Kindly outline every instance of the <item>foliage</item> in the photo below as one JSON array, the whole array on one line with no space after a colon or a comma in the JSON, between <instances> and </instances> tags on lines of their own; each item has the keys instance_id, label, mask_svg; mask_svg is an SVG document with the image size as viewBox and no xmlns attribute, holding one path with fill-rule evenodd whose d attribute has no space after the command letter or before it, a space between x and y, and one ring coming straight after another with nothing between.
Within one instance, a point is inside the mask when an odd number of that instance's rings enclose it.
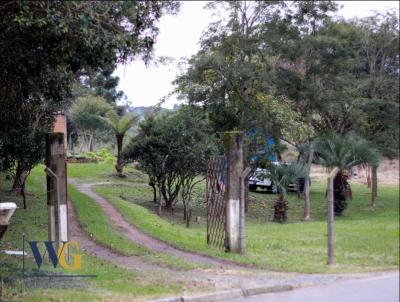
<instances>
[{"instance_id":1,"label":"foliage","mask_svg":"<svg viewBox=\"0 0 400 302\"><path fill-rule=\"evenodd\" d=\"M282 223L285 222L287 217L286 212L288 208L287 191L288 186L294 183L298 183L299 178L304 178L306 173L304 165L296 163L289 164L271 165L268 169L268 176L273 182L276 187L277 187L278 197L274 204L274 221Z\"/></svg>"},{"instance_id":2,"label":"foliage","mask_svg":"<svg viewBox=\"0 0 400 302\"><path fill-rule=\"evenodd\" d=\"M139 119L139 115L131 115L127 114L122 116L118 116L118 114L113 110L107 112L106 116L106 120L111 129L116 133L114 134L122 135L124 134L132 127L137 123Z\"/></svg>"},{"instance_id":3,"label":"foliage","mask_svg":"<svg viewBox=\"0 0 400 302\"><path fill-rule=\"evenodd\" d=\"M361 72L357 74L359 79L358 84L360 88L357 98L359 101L358 107L362 114L363 119L358 127L358 131L373 144L383 155L391 158L398 157L399 153L399 85L399 15L391 11L384 14L377 14L373 16L357 20L354 22L360 32L359 39L359 55L361 63Z\"/></svg>"},{"instance_id":4,"label":"foliage","mask_svg":"<svg viewBox=\"0 0 400 302\"><path fill-rule=\"evenodd\" d=\"M117 101L121 99L124 95L123 91L117 90L118 85L119 81L119 77L111 75L116 67L114 66L107 66L100 71L93 75L91 74L84 78L83 82L83 86L86 90L90 91L95 95L104 97L107 101L107 102L111 104L116 105Z\"/></svg>"},{"instance_id":5,"label":"foliage","mask_svg":"<svg viewBox=\"0 0 400 302\"><path fill-rule=\"evenodd\" d=\"M335 240L338 247L335 251L338 265L333 268L326 268L326 182L314 179L311 194L314 205L312 211L313 221L303 223L303 207L296 194L288 194L290 209L287 213L287 224L272 223L274 211L273 205L277 196L259 192L250 194L251 201L246 218L246 255L239 255L228 253L206 244L206 221L207 211L203 201L193 204L193 216L201 219L192 223L191 228L187 229L185 223L177 213L183 212L182 205L177 205L172 215L157 216L152 198L152 189L146 185L147 178L143 176L131 182L124 181L125 185L115 186L97 186L95 190L113 204L125 218L147 233L180 248L249 265L254 265L258 268L312 273L333 272L355 272L394 269L398 267L399 238L398 234L399 220L399 191L397 186L382 186L379 198L382 202L378 203L376 208L371 209L365 197L369 190L364 185L352 184L354 196L343 216L335 219ZM102 164L90 174L84 175L97 181L113 180L112 175L99 177L105 171L113 166ZM205 182L196 185L200 200L204 200L204 193ZM84 164L77 167L90 166L90 164Z\"/></svg>"},{"instance_id":6,"label":"foliage","mask_svg":"<svg viewBox=\"0 0 400 302\"><path fill-rule=\"evenodd\" d=\"M96 161L97 162L114 162L115 160L115 156L106 148L101 148L101 149L97 151L87 152L84 153L85 156Z\"/></svg>"},{"instance_id":7,"label":"foliage","mask_svg":"<svg viewBox=\"0 0 400 302\"><path fill-rule=\"evenodd\" d=\"M263 109L263 102L257 95L266 95L269 89L267 80L269 76L270 64L265 55L269 46L262 35L267 25L274 22L279 16L279 2L256 2L237 1L233 2L213 3L212 7L221 6L230 13L228 22L221 21L211 24L208 30L201 39L201 50L189 60L187 71L178 77L175 82L181 98L187 99L190 103L201 104L207 111L215 129L221 131L241 130L246 131L255 125L265 129L272 114L267 118Z\"/></svg>"},{"instance_id":8,"label":"foliage","mask_svg":"<svg viewBox=\"0 0 400 302\"><path fill-rule=\"evenodd\" d=\"M109 126L113 131L116 139L117 145L117 160L115 168L118 174L122 176L123 167L124 163L123 162L122 155L123 141L126 134L128 130L138 123L140 117L137 115L130 115L126 114L122 116L118 116L117 111L112 110L107 113L105 120Z\"/></svg>"},{"instance_id":9,"label":"foliage","mask_svg":"<svg viewBox=\"0 0 400 302\"><path fill-rule=\"evenodd\" d=\"M19 165L27 171L43 158L43 133L47 132L53 121L53 113L67 108L70 102L72 84L82 75L103 70L120 62L139 57L149 61L158 31L156 23L164 13L175 13L180 4L169 1L130 1L126 2L60 1L51 2L41 1L2 1L0 7L0 105L2 109L0 113L1 167L5 169ZM21 162L20 156L24 156L24 162Z\"/></svg>"},{"instance_id":10,"label":"foliage","mask_svg":"<svg viewBox=\"0 0 400 302\"><path fill-rule=\"evenodd\" d=\"M353 166L370 164L372 166L378 166L380 158L376 150L365 140L353 134L345 137L341 137L335 133L331 133L326 136L316 139L314 143L316 162L329 168L338 167L340 170L334 180L334 209L336 215L341 215L344 210L347 206L347 201L350 196L351 198L350 189L351 190L347 180L348 176L345 170L350 170Z\"/></svg>"},{"instance_id":11,"label":"foliage","mask_svg":"<svg viewBox=\"0 0 400 302\"><path fill-rule=\"evenodd\" d=\"M99 131L103 131L108 129L108 125L104 119L105 115L113 108L108 104L104 98L96 96L90 95L86 95L78 98L71 109L71 117L76 125L80 132L83 143L87 142L88 150L93 152L93 146L95 137L95 133Z\"/></svg>"},{"instance_id":12,"label":"foliage","mask_svg":"<svg viewBox=\"0 0 400 302\"><path fill-rule=\"evenodd\" d=\"M378 166L380 158L379 154L366 140L361 138L356 135L352 134L342 137L334 133L330 133L325 136L316 139L314 143L316 162L329 168L337 167L342 170L346 170L350 169L354 166L368 164L372 166Z\"/></svg>"},{"instance_id":13,"label":"foliage","mask_svg":"<svg viewBox=\"0 0 400 302\"><path fill-rule=\"evenodd\" d=\"M178 293L181 289L181 285L174 281L170 282L159 276L154 276L120 267L109 261L102 260L84 250L82 269L67 272L68 275L75 274L96 274L96 278L88 278L84 281L79 278L71 278L66 288L64 281L44 280L32 283L27 279L27 275L37 274L37 267L30 252L25 259L25 279L21 274L21 259L17 257L11 257L3 253L0 254L0 272L2 287L2 301L22 301L26 302L55 301L65 300L68 295L68 300L84 302L89 301L99 301L116 298L121 301L138 299L138 296L144 296L149 299L159 295ZM39 165L32 170L27 180L28 201L31 211L17 210L11 220L11 225L0 243L1 249L21 250L21 234L25 233L25 239L42 241L47 239L47 203L42 201L46 199L46 192L43 182L45 175L43 165ZM125 251L128 254L142 255L144 261L153 261L161 265L175 261L187 269L188 265L183 260L179 260L155 253L149 256L146 250L131 243L119 232L107 226L107 218L101 210L96 208L95 204L85 195L78 195L75 189L70 186L70 191L75 210L79 212L79 217L84 218L80 222L97 239L104 240L108 245ZM20 209L23 203L7 189L10 181L4 180L4 174L0 174L2 185L0 191L0 200L15 202ZM40 269L53 270L52 265L45 260ZM66 273L58 269L56 273L60 275ZM95 222L99 216L102 223ZM82 168L81 164L77 164L77 169ZM79 242L81 248L86 248Z\"/></svg>"},{"instance_id":14,"label":"foliage","mask_svg":"<svg viewBox=\"0 0 400 302\"><path fill-rule=\"evenodd\" d=\"M192 106L184 106L175 113L167 113L157 117L149 116L140 126L139 133L132 140L125 149L124 154L125 159L130 160L136 160L140 163L140 168L148 174L150 179L155 185L153 189L157 188L164 199L167 207L172 207L177 198L180 191L183 195L185 203L191 194L194 183L195 177L205 172L205 163L208 156L213 152L214 148L213 136L211 134L209 126L201 110Z\"/></svg>"}]
</instances>

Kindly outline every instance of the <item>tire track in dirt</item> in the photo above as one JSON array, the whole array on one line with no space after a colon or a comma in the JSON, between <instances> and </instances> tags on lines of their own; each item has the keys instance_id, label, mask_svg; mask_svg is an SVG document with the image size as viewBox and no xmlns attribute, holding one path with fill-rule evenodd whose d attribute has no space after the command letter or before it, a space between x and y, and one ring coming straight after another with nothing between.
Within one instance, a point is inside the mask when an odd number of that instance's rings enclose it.
<instances>
[{"instance_id":1,"label":"tire track in dirt","mask_svg":"<svg viewBox=\"0 0 400 302\"><path fill-rule=\"evenodd\" d=\"M113 251L109 248L101 245L93 238L83 230L77 218L76 212L74 210L70 200L68 203L68 217L70 225L70 229L71 239L78 242L80 244L80 248L85 251L95 255L100 258L111 262L117 265L138 271L148 270L157 271L166 271L169 269L161 267L157 265L145 262L138 256L127 256Z\"/></svg>"},{"instance_id":2,"label":"tire track in dirt","mask_svg":"<svg viewBox=\"0 0 400 302\"><path fill-rule=\"evenodd\" d=\"M87 195L100 205L110 221L110 226L119 230L129 239L135 243L144 246L150 250L169 254L176 257L180 257L191 263L212 265L211 269L197 269L186 271L182 271L146 262L138 256L126 256L114 251L98 243L83 230L72 207L71 202L68 203L68 214L71 224L72 239L77 240L84 250L102 259L124 268L154 273L170 280L185 284L185 292L219 290L243 288L255 286L294 284L298 286L308 286L318 284L323 284L337 280L340 276L332 274L304 274L284 272L269 271L254 269L231 262L181 250L144 233L135 226L127 221L107 200L96 193L92 190L92 186L104 184L109 185L113 183L102 183L80 184L73 180L69 180L78 190Z\"/></svg>"},{"instance_id":3,"label":"tire track in dirt","mask_svg":"<svg viewBox=\"0 0 400 302\"><path fill-rule=\"evenodd\" d=\"M237 264L231 261L219 259L204 255L190 252L179 249L153 237L143 232L134 225L126 220L120 212L107 200L92 190L93 186L105 184L109 185L113 183L95 183L79 184L75 182L72 182L77 189L91 198L97 203L98 203L108 218L111 226L121 232L129 239L136 244L141 245L153 251L163 253L169 254L176 257L182 258L191 263L211 265L218 268L233 269L246 269L247 267L243 265Z\"/></svg>"}]
</instances>

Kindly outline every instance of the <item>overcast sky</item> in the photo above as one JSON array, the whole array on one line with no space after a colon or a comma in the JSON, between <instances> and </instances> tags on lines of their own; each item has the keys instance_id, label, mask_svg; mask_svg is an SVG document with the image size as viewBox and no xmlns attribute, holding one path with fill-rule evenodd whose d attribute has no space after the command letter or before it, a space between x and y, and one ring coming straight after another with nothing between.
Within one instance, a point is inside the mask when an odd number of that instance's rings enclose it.
<instances>
[{"instance_id":1,"label":"overcast sky","mask_svg":"<svg viewBox=\"0 0 400 302\"><path fill-rule=\"evenodd\" d=\"M123 91L127 97L131 106L151 106L157 104L161 98L165 96L173 90L172 82L178 73L178 63L181 58L186 57L188 58L199 50L199 46L198 42L201 35L209 23L217 19L217 16L212 16L212 12L203 8L207 2L203 1L183 1L180 11L177 16L164 16L159 23L160 32L155 47L155 55L172 57L176 60L170 64L163 66L152 66L146 67L142 61L136 61L126 65L118 66L114 74L120 77L119 89ZM383 12L389 9L399 11L399 1L337 1L342 7L337 14L348 18L369 16L375 11ZM161 106L171 108L177 101L175 96L172 96Z\"/></svg>"}]
</instances>

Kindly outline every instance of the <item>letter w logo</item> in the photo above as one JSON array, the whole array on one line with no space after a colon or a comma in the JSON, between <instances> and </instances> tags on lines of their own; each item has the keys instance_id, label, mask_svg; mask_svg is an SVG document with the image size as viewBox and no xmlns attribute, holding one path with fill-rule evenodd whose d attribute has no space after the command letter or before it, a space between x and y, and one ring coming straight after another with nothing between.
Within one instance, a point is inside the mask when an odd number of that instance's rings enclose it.
<instances>
[{"instance_id":1,"label":"letter w logo","mask_svg":"<svg viewBox=\"0 0 400 302\"><path fill-rule=\"evenodd\" d=\"M71 245L75 247L76 250L79 250L79 246L77 242L65 242L60 247L58 251L58 256L55 250L51 241L44 241L45 246L52 264L55 269L59 263L64 269L81 269L82 254L76 254L70 253L71 258L73 259L73 263L69 263L66 258L66 252ZM37 245L38 241L28 241L38 267L40 269L41 266L46 253L46 250L41 256Z\"/></svg>"},{"instance_id":2,"label":"letter w logo","mask_svg":"<svg viewBox=\"0 0 400 302\"><path fill-rule=\"evenodd\" d=\"M41 267L46 251L45 251L43 255L41 255L37 246L37 241L28 241L38 267L39 268ZM58 263L58 258L51 241L44 241L44 243L50 259L52 263L54 268L56 268Z\"/></svg>"}]
</instances>

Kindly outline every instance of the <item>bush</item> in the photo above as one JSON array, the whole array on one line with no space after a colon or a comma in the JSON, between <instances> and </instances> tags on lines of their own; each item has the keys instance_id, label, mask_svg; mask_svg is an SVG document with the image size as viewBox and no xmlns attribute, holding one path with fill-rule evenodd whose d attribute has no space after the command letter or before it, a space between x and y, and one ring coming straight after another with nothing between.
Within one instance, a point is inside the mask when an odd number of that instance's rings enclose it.
<instances>
[{"instance_id":1,"label":"bush","mask_svg":"<svg viewBox=\"0 0 400 302\"><path fill-rule=\"evenodd\" d=\"M116 159L114 155L107 149L105 148L103 148L98 151L92 152L86 152L85 155L86 157L91 159L97 162L114 162Z\"/></svg>"}]
</instances>

